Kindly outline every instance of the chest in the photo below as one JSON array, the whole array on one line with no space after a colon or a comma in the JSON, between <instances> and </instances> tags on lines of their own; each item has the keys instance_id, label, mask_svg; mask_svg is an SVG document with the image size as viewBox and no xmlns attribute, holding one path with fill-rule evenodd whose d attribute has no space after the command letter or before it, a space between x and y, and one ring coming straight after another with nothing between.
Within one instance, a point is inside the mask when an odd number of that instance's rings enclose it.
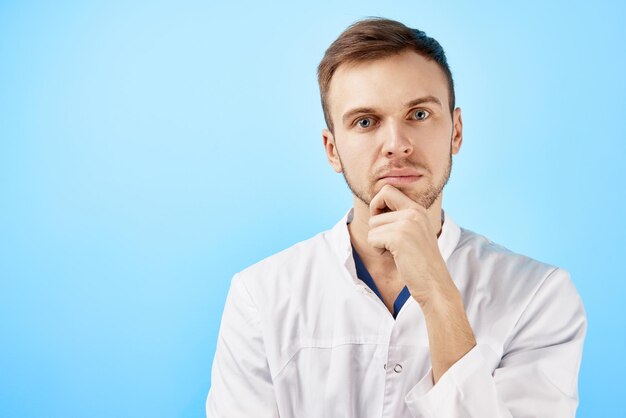
<instances>
[{"instance_id":1,"label":"chest","mask_svg":"<svg viewBox=\"0 0 626 418\"><path fill-rule=\"evenodd\" d=\"M405 283L396 275L380 270L379 271L373 270L370 274L381 296L383 301L389 312L393 314L394 310L394 303L405 286Z\"/></svg>"}]
</instances>

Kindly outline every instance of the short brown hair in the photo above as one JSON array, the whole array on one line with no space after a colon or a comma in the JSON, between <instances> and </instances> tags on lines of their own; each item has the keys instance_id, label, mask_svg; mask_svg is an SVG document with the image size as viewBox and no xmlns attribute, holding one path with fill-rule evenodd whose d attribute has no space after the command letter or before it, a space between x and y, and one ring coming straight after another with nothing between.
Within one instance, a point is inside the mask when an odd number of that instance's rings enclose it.
<instances>
[{"instance_id":1,"label":"short brown hair","mask_svg":"<svg viewBox=\"0 0 626 418\"><path fill-rule=\"evenodd\" d=\"M397 21L378 17L372 17L355 22L350 26L330 45L318 67L318 80L324 117L329 130L333 133L333 123L329 112L327 95L332 77L340 65L347 63L358 63L380 59L409 50L413 51L424 57L435 61L443 71L448 81L450 113L455 109L455 98L453 78L442 46L433 38L429 37L422 31L410 28Z\"/></svg>"}]
</instances>

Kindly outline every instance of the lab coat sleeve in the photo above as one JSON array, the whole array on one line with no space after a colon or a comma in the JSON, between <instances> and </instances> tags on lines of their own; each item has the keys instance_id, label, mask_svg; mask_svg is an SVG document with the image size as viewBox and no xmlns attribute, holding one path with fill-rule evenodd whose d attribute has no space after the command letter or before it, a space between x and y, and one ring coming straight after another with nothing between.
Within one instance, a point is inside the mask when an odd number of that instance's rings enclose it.
<instances>
[{"instance_id":1,"label":"lab coat sleeve","mask_svg":"<svg viewBox=\"0 0 626 418\"><path fill-rule=\"evenodd\" d=\"M554 418L575 417L578 400L578 376L587 324L584 306L567 272L561 269L554 269L542 283L524 310L514 327L503 355L498 364L496 352L486 344L478 344L444 373L434 386L432 369L406 394L405 401L413 417L452 418L468 417L493 418L515 417ZM499 366L494 370L488 365L495 363Z\"/></svg>"},{"instance_id":2,"label":"lab coat sleeve","mask_svg":"<svg viewBox=\"0 0 626 418\"><path fill-rule=\"evenodd\" d=\"M226 300L217 342L217 346L212 368L211 383L206 402L206 418L221 418L278 417L272 381L265 352L263 337L258 310L240 276L236 274L232 280Z\"/></svg>"}]
</instances>

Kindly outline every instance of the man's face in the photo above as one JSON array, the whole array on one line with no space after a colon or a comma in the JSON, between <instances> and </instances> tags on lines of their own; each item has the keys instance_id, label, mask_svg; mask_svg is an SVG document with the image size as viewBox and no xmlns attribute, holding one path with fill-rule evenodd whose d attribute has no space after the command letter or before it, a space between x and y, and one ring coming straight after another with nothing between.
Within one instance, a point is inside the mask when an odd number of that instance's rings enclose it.
<instances>
[{"instance_id":1,"label":"man's face","mask_svg":"<svg viewBox=\"0 0 626 418\"><path fill-rule=\"evenodd\" d=\"M458 153L462 140L462 121L459 107L450 115L447 78L437 64L411 51L374 61L339 67L332 78L328 95L329 110L334 126L334 134L325 129L323 133L324 143L328 158L335 171L343 173L345 180L355 196L368 206L378 191L387 183L396 187L417 203L428 209L440 195L450 175L453 154Z\"/></svg>"}]
</instances>

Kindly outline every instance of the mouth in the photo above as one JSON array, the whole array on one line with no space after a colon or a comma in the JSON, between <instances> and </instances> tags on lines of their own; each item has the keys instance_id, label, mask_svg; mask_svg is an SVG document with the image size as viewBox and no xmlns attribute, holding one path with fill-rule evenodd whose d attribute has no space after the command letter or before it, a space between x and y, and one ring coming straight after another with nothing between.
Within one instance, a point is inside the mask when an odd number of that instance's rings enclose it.
<instances>
[{"instance_id":1,"label":"mouth","mask_svg":"<svg viewBox=\"0 0 626 418\"><path fill-rule=\"evenodd\" d=\"M413 183L423 177L422 175L409 175L405 176L386 176L379 179L381 182L389 184L396 184L400 185Z\"/></svg>"}]
</instances>

